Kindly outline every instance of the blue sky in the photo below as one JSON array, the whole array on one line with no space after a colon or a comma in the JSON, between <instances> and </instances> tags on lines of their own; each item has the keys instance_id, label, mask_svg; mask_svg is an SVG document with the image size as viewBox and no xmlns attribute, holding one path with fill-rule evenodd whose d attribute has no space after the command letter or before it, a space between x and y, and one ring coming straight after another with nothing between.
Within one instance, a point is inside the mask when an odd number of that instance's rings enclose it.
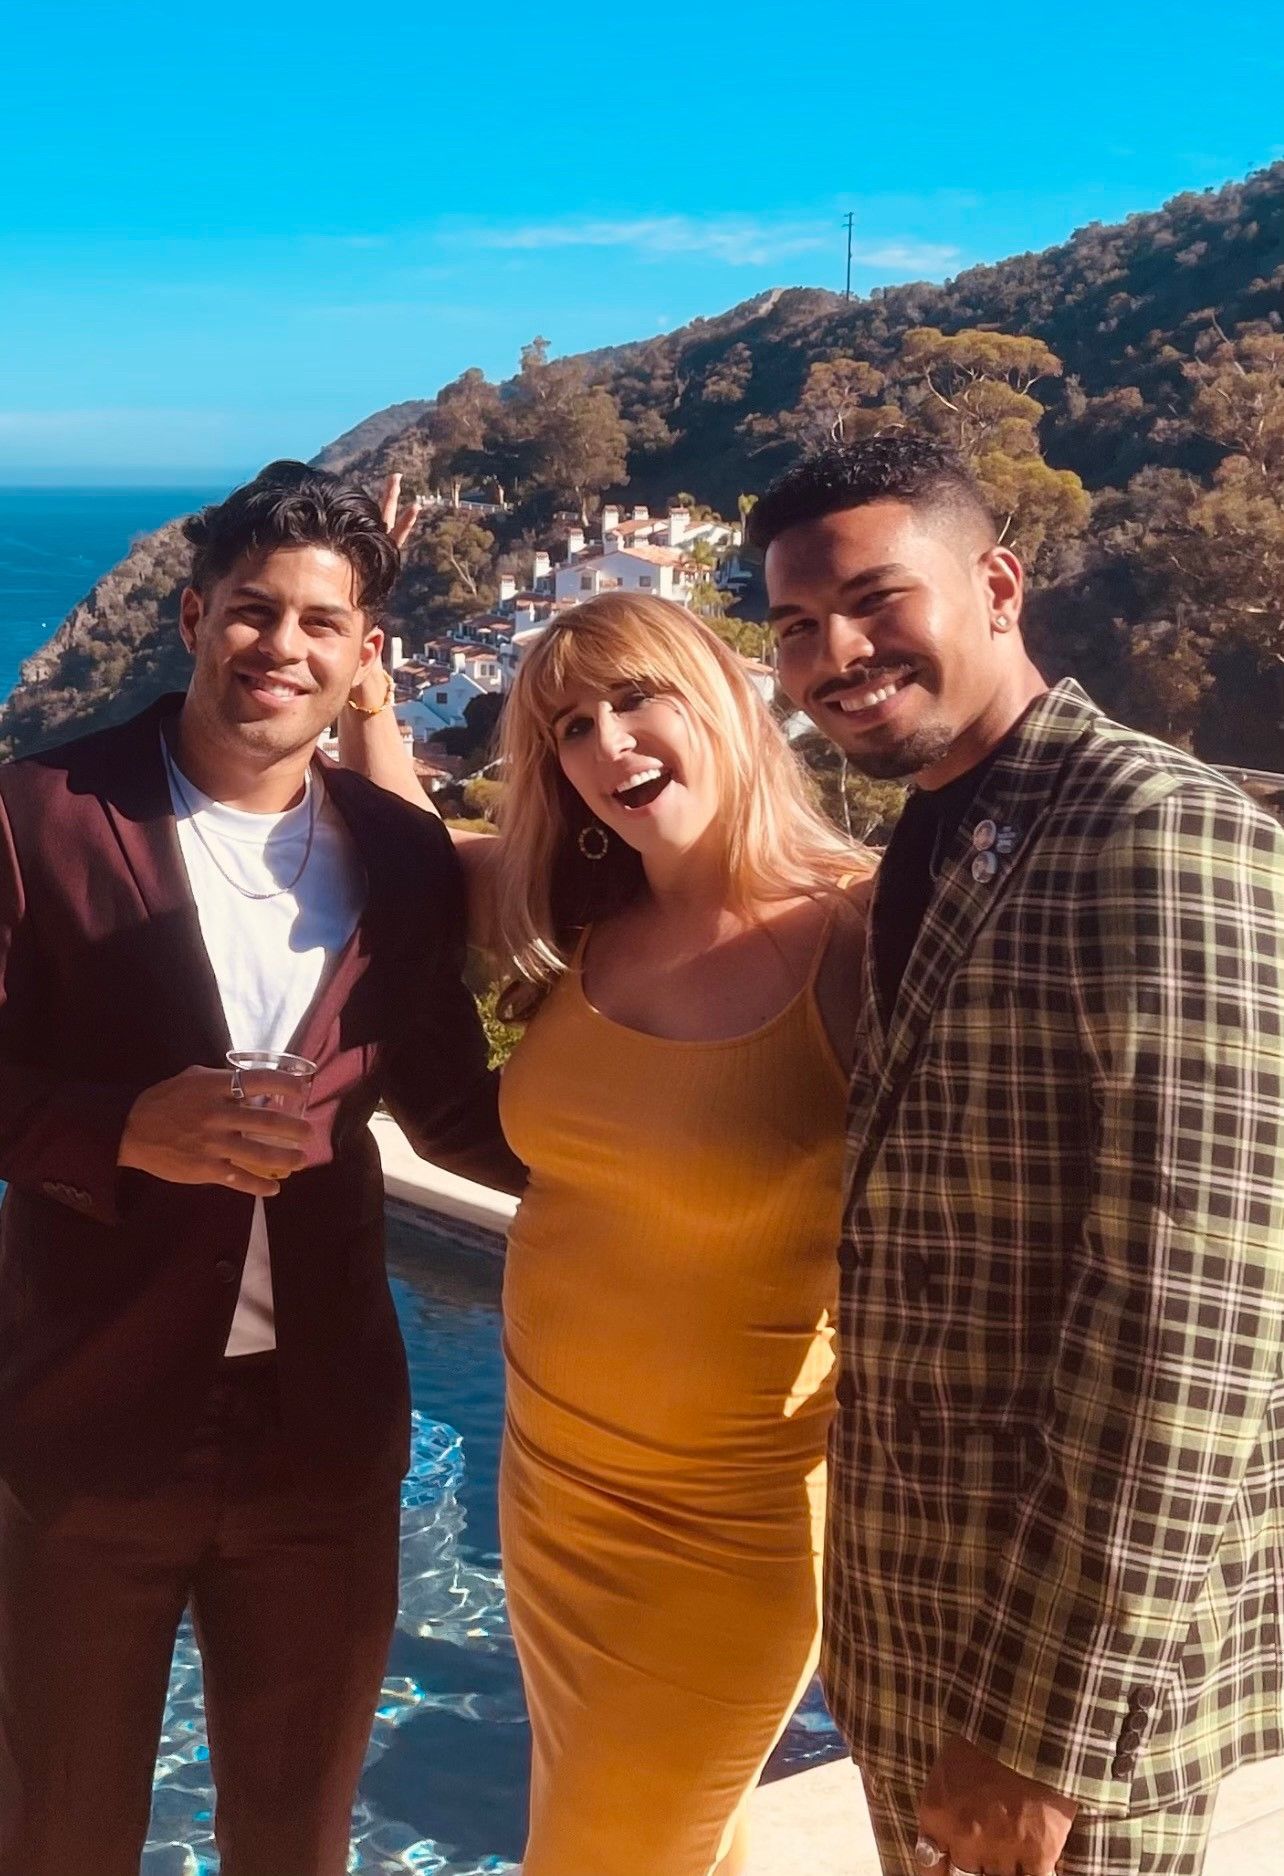
<instances>
[{"instance_id":1,"label":"blue sky","mask_svg":"<svg viewBox=\"0 0 1284 1876\"><path fill-rule=\"evenodd\" d=\"M774 284L842 285L845 211L856 211L856 287L953 274L968 264L1059 241L1081 224L1152 207L1179 190L1215 185L1284 155L1284 56L1274 0L1217 10L1173 0L1161 12L1094 0L1044 16L1026 4L870 6L851 0L528 12L505 3L401 11L316 4L103 7L49 0L7 19L0 122L0 479L236 475L277 454L308 454L377 407L431 391L471 363L506 376L523 341L540 331L559 353L619 342L717 312Z\"/></svg>"}]
</instances>

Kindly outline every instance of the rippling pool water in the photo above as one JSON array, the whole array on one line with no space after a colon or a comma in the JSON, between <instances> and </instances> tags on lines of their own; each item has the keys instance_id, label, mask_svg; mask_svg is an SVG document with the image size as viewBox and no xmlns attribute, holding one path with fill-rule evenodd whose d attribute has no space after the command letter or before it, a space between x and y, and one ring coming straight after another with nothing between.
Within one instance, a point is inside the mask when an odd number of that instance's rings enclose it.
<instances>
[{"instance_id":1,"label":"rippling pool water","mask_svg":"<svg viewBox=\"0 0 1284 1876\"><path fill-rule=\"evenodd\" d=\"M503 1398L498 1316L501 1272L498 1258L463 1248L429 1222L398 1214L389 1216L389 1262L409 1357L415 1414L412 1470L403 1491L401 1606L380 1708L355 1813L351 1871L383 1875L488 1876L513 1868L520 1856L527 1799L529 1736L499 1570L496 1493ZM184 1624L171 1681L143 1876L213 1876L217 1869L198 1659L189 1624ZM841 1752L818 1694L813 1691L791 1726L767 1776Z\"/></svg>"}]
</instances>

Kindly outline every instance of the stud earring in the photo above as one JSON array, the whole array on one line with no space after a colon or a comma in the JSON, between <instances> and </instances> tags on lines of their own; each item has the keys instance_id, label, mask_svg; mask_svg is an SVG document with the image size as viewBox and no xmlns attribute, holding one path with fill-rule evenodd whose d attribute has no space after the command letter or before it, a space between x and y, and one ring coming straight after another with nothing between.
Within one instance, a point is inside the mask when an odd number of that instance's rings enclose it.
<instances>
[{"instance_id":1,"label":"stud earring","mask_svg":"<svg viewBox=\"0 0 1284 1876\"><path fill-rule=\"evenodd\" d=\"M584 857L592 862L599 862L605 858L609 848L609 837L605 829L598 823L592 822L581 829L577 838L577 844Z\"/></svg>"}]
</instances>

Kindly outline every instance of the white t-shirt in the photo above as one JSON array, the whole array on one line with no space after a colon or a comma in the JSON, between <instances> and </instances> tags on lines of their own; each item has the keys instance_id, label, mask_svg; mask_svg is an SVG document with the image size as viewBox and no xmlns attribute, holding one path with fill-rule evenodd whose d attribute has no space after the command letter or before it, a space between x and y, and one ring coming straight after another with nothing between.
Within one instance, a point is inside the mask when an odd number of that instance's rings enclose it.
<instances>
[{"instance_id":1,"label":"white t-shirt","mask_svg":"<svg viewBox=\"0 0 1284 1876\"><path fill-rule=\"evenodd\" d=\"M286 1050L314 998L329 960L343 948L355 929L364 905L365 876L347 828L311 770L302 803L280 814L248 813L209 799L176 767L162 738L179 842L233 1049ZM267 1221L263 1202L256 1199L239 1297L225 1353L239 1355L274 1349L276 1343ZM317 791L312 850L301 873ZM246 897L250 892L278 895L260 899ZM290 891L277 891L298 876Z\"/></svg>"}]
</instances>

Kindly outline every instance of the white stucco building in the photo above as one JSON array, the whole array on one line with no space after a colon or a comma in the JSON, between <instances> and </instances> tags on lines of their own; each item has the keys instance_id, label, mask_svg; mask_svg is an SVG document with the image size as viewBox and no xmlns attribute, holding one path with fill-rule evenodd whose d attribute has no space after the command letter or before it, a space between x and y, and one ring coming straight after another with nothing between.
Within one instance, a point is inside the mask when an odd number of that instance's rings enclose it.
<instances>
[{"instance_id":1,"label":"white stucco building","mask_svg":"<svg viewBox=\"0 0 1284 1876\"><path fill-rule=\"evenodd\" d=\"M619 590L650 594L681 603L688 596L698 577L698 570L679 550L643 544L584 554L559 565L553 576L554 598L576 603L606 591Z\"/></svg>"},{"instance_id":2,"label":"white stucco building","mask_svg":"<svg viewBox=\"0 0 1284 1876\"><path fill-rule=\"evenodd\" d=\"M428 743L443 730L454 726L443 710L439 711L420 697L394 704L394 715L404 734L408 731L413 745Z\"/></svg>"},{"instance_id":3,"label":"white stucco building","mask_svg":"<svg viewBox=\"0 0 1284 1876\"><path fill-rule=\"evenodd\" d=\"M442 729L462 725L468 704L478 695L506 692L526 651L559 612L605 592L625 592L689 604L699 583L710 578L720 587L733 589L748 576L739 563L740 528L715 516L697 520L686 506L674 505L663 515L652 515L645 505L635 505L627 515L617 504L604 505L597 539L591 542L583 525L569 524L555 546L534 549L527 580L512 571L501 573L493 611L466 616L427 642L421 655L396 667L399 720L403 706L414 703L424 707L415 724L416 741L429 740L434 716Z\"/></svg>"}]
</instances>

